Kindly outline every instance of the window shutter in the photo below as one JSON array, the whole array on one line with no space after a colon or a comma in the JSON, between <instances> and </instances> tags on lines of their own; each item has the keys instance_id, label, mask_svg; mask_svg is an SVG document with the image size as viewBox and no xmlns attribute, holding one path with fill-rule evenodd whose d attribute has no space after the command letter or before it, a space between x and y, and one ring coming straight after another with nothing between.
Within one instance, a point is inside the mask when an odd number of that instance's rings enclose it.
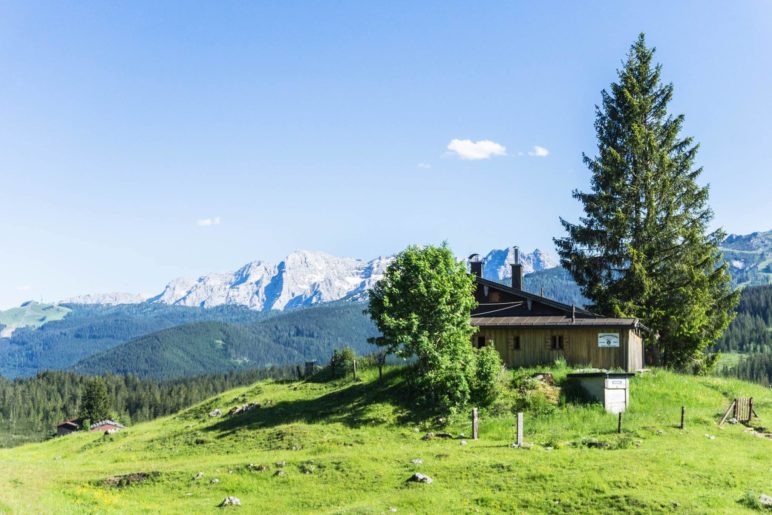
<instances>
[{"instance_id":1,"label":"window shutter","mask_svg":"<svg viewBox=\"0 0 772 515\"><path fill-rule=\"evenodd\" d=\"M551 336L549 335L548 334L545 338L545 344L546 348L548 351L551 350Z\"/></svg>"}]
</instances>

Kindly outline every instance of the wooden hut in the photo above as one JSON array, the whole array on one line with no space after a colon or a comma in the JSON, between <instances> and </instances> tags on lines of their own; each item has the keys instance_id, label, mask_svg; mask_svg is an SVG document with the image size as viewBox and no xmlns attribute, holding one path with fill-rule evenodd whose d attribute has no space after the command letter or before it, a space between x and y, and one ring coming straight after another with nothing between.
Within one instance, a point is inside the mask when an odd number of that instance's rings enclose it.
<instances>
[{"instance_id":1,"label":"wooden hut","mask_svg":"<svg viewBox=\"0 0 772 515\"><path fill-rule=\"evenodd\" d=\"M479 306L471 312L471 323L479 330L472 338L472 344L477 347L492 345L497 349L506 365L511 368L553 364L558 358L564 358L568 364L575 366L587 366L602 369L620 369L631 373L644 368L642 332L646 329L636 318L608 318L522 290L523 280L523 270L515 250L515 262L512 266L512 285L506 285L483 278L483 264L476 255L470 256L470 269L476 280L475 296Z\"/></svg>"},{"instance_id":2,"label":"wooden hut","mask_svg":"<svg viewBox=\"0 0 772 515\"><path fill-rule=\"evenodd\" d=\"M57 436L63 436L79 430L80 426L76 420L67 420L62 422L57 425Z\"/></svg>"}]
</instances>

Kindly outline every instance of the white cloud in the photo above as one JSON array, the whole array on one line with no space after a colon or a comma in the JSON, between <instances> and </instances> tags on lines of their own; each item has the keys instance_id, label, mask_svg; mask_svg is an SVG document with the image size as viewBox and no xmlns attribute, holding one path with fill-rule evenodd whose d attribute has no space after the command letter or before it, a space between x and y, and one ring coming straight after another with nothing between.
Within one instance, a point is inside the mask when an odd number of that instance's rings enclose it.
<instances>
[{"instance_id":1,"label":"white cloud","mask_svg":"<svg viewBox=\"0 0 772 515\"><path fill-rule=\"evenodd\" d=\"M536 145L538 146L534 146L532 150L528 152L528 155L534 157L545 157L549 155L549 151L547 148L543 147Z\"/></svg>"},{"instance_id":2,"label":"white cloud","mask_svg":"<svg viewBox=\"0 0 772 515\"><path fill-rule=\"evenodd\" d=\"M32 289L30 285L21 285L16 287L16 289L21 292L25 292L30 290Z\"/></svg>"},{"instance_id":3,"label":"white cloud","mask_svg":"<svg viewBox=\"0 0 772 515\"><path fill-rule=\"evenodd\" d=\"M214 218L209 218L201 219L197 220L197 225L201 227L208 227L218 225L222 222L220 217L212 217Z\"/></svg>"},{"instance_id":4,"label":"white cloud","mask_svg":"<svg viewBox=\"0 0 772 515\"><path fill-rule=\"evenodd\" d=\"M460 159L469 160L478 160L489 159L494 156L506 156L506 148L501 144L488 140L482 140L475 142L468 140L453 139L446 148L451 152L457 155Z\"/></svg>"},{"instance_id":5,"label":"white cloud","mask_svg":"<svg viewBox=\"0 0 772 515\"><path fill-rule=\"evenodd\" d=\"M418 163L417 167L421 169L429 169L432 167L431 164L422 162L423 163Z\"/></svg>"}]
</instances>

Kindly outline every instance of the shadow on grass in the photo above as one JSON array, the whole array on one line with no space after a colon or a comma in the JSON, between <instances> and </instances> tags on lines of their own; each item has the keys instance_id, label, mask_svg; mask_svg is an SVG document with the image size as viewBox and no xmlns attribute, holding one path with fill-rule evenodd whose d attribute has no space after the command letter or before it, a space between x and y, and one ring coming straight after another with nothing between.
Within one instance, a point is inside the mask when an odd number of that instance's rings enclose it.
<instances>
[{"instance_id":1,"label":"shadow on grass","mask_svg":"<svg viewBox=\"0 0 772 515\"><path fill-rule=\"evenodd\" d=\"M385 372L382 379L364 383L354 383L315 398L289 401L283 401L220 420L205 430L227 434L242 429L252 429L269 428L281 425L300 422L307 423L341 423L349 427L355 428L381 421L369 409L378 404L389 404L397 409L397 418L395 422L404 423L421 421L433 414L426 414L419 418L411 410L411 395L405 382L403 370L391 370Z\"/></svg>"}]
</instances>

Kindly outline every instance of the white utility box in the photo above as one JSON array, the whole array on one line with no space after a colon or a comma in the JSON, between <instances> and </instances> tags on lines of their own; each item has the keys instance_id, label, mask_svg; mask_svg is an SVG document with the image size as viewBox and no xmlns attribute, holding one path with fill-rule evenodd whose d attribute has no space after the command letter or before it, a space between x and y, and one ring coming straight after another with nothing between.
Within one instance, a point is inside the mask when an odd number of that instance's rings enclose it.
<instances>
[{"instance_id":1,"label":"white utility box","mask_svg":"<svg viewBox=\"0 0 772 515\"><path fill-rule=\"evenodd\" d=\"M603 403L605 411L615 414L625 412L629 402L629 378L635 374L620 372L589 372L585 373L579 373L569 374L568 378L576 382L585 390L591 399Z\"/></svg>"}]
</instances>

